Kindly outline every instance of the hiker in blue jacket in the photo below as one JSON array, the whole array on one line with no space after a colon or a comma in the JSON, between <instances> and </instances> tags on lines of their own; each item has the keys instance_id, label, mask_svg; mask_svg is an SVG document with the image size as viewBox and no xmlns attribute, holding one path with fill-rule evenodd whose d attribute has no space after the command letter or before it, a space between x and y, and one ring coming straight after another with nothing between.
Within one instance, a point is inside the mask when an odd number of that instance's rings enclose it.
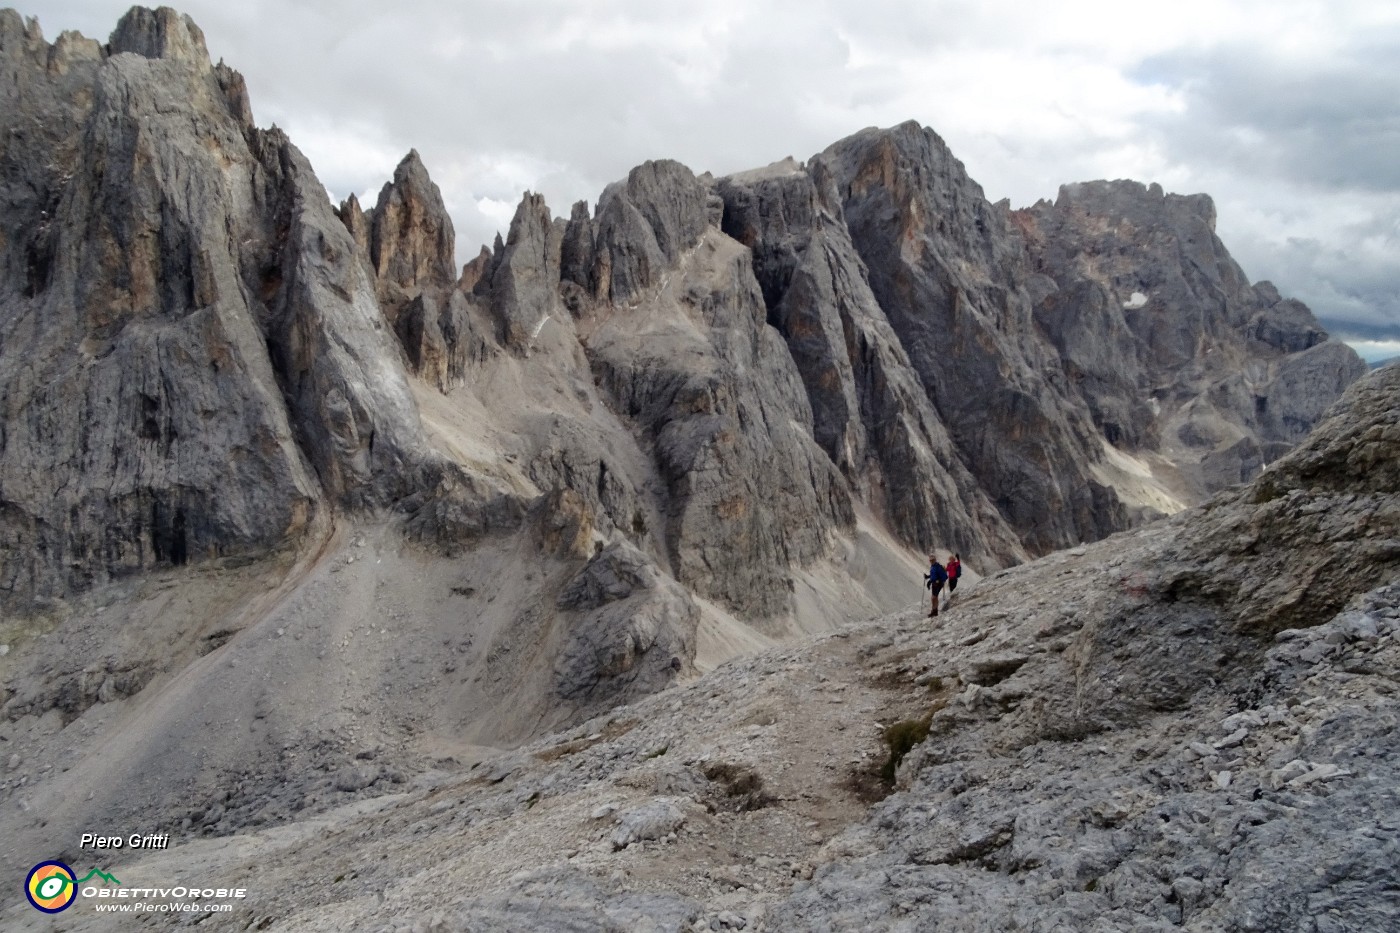
<instances>
[{"instance_id":1,"label":"hiker in blue jacket","mask_svg":"<svg viewBox=\"0 0 1400 933\"><path fill-rule=\"evenodd\" d=\"M948 576L944 566L938 562L936 555L930 555L930 567L928 572L925 576L926 586L931 590L932 598L932 603L929 617L936 617L939 613L939 598Z\"/></svg>"}]
</instances>

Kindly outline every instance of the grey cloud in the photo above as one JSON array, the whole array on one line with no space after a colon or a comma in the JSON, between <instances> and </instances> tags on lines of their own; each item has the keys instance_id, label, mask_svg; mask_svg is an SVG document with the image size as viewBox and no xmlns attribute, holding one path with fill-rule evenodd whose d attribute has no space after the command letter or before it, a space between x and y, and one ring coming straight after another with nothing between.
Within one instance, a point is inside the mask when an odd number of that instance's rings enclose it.
<instances>
[{"instance_id":1,"label":"grey cloud","mask_svg":"<svg viewBox=\"0 0 1400 933\"><path fill-rule=\"evenodd\" d=\"M1279 261L1289 269L1289 278L1298 297L1308 303L1325 323L1340 336L1373 339L1395 336L1400 328L1400 290L1396 283L1395 254L1375 259L1361 258L1313 240L1292 239L1279 252Z\"/></svg>"},{"instance_id":2,"label":"grey cloud","mask_svg":"<svg viewBox=\"0 0 1400 933\"><path fill-rule=\"evenodd\" d=\"M1258 47L1231 46L1160 56L1144 63L1134 74L1138 81L1165 85L1179 92L1185 106L1180 112L1144 120L1141 127L1174 164L1184 167L1221 205L1219 233L1250 275L1273 280L1284 292L1305 301L1335 335L1353 338L1393 338L1400 335L1400 158L1400 36L1381 33L1359 38L1352 46L1329 55L1298 56ZM1278 232L1308 230L1316 234L1281 237Z\"/></svg>"},{"instance_id":3,"label":"grey cloud","mask_svg":"<svg viewBox=\"0 0 1400 933\"><path fill-rule=\"evenodd\" d=\"M1169 84L1182 92L1186 106L1182 113L1160 120L1160 128L1171 151L1190 161L1214 160L1256 172L1261 170L1314 185L1382 191L1400 190L1400 105L1400 39L1369 43L1330 60L1319 61L1267 54L1259 50L1230 47L1152 59L1136 73L1139 80Z\"/></svg>"},{"instance_id":4,"label":"grey cloud","mask_svg":"<svg viewBox=\"0 0 1400 933\"><path fill-rule=\"evenodd\" d=\"M1400 332L1400 193L1385 195L1333 195L1342 215L1360 218L1340 225L1313 215L1319 208L1300 198L1283 207L1292 217L1256 213L1247 216L1241 201L1220 203L1220 233L1235 257L1252 277L1274 280L1282 292L1307 303L1334 335L1345 338L1396 339ZM1282 225L1290 229L1327 228L1327 238L1295 235L1280 239L1276 229ZM1236 185L1253 204L1259 196L1248 194L1254 186L1267 187L1266 181Z\"/></svg>"}]
</instances>

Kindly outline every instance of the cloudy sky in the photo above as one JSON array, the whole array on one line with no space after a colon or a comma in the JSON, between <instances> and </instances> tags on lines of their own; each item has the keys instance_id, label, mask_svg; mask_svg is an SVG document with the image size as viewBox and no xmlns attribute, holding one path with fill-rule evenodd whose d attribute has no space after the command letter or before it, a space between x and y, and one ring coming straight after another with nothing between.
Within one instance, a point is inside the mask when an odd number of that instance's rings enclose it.
<instances>
[{"instance_id":1,"label":"cloudy sky","mask_svg":"<svg viewBox=\"0 0 1400 933\"><path fill-rule=\"evenodd\" d=\"M203 28L212 54L245 74L259 125L279 124L309 157L333 197L356 193L370 203L407 149L416 147L442 190L458 232L459 263L505 228L524 189L543 192L557 215L648 158L668 157L719 175L791 156L806 158L861 127L917 120L941 134L992 200L1008 197L1015 207L1054 197L1060 183L1099 178L1136 178L1181 193L1208 192L1218 204L1218 233L1252 279L1270 279L1311 306L1331 330L1373 357L1400 354L1400 4L1390 0L1175 0L1169 3L1086 0L777 0L496 0L185 0L177 5ZM39 19L50 40L66 28L104 39L130 3L119 0L6 0Z\"/></svg>"}]
</instances>

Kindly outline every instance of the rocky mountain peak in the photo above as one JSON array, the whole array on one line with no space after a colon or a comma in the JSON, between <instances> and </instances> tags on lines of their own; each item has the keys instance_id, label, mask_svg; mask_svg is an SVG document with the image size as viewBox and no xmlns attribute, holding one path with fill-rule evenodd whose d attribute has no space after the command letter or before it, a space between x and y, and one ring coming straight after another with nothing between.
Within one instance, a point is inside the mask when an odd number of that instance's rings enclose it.
<instances>
[{"instance_id":1,"label":"rocky mountain peak","mask_svg":"<svg viewBox=\"0 0 1400 933\"><path fill-rule=\"evenodd\" d=\"M658 282L664 270L678 261L682 253L694 245L708 225L708 190L687 167L670 160L647 162L633 169L624 182L611 184L600 198L595 225L596 260L592 279L596 294L620 303L631 300Z\"/></svg>"},{"instance_id":2,"label":"rocky mountain peak","mask_svg":"<svg viewBox=\"0 0 1400 933\"><path fill-rule=\"evenodd\" d=\"M341 204L336 213L356 244L358 251L366 258L370 256L371 224L372 214L365 214L356 195L352 192Z\"/></svg>"},{"instance_id":3,"label":"rocky mountain peak","mask_svg":"<svg viewBox=\"0 0 1400 933\"><path fill-rule=\"evenodd\" d=\"M111 55L130 53L153 59L159 59L183 63L202 69L210 68L210 60L203 33L190 17L168 7L153 9L138 6L132 8L123 16L109 39L108 48Z\"/></svg>"},{"instance_id":4,"label":"rocky mountain peak","mask_svg":"<svg viewBox=\"0 0 1400 933\"><path fill-rule=\"evenodd\" d=\"M516 352L524 351L533 337L557 308L559 301L560 252L563 232L563 222L556 226L542 195L526 192L513 217L503 249L491 279L491 307L499 323L498 336L503 346Z\"/></svg>"},{"instance_id":5,"label":"rocky mountain peak","mask_svg":"<svg viewBox=\"0 0 1400 933\"><path fill-rule=\"evenodd\" d=\"M1091 473L1102 452L1085 407L1064 390L1053 350L1041 341L1034 320L1024 248L1005 215L995 210L936 133L906 124L891 130L867 129L828 148L820 155L841 196L846 229L867 273L869 288L910 359L922 389L969 468L1031 551L1042 552L1078 540L1095 538L1124 525L1128 518L1116 495Z\"/></svg>"},{"instance_id":6,"label":"rocky mountain peak","mask_svg":"<svg viewBox=\"0 0 1400 933\"><path fill-rule=\"evenodd\" d=\"M6 427L0 445L0 508L5 512L3 587L23 605L149 568L253 554L296 543L330 504L376 507L400 500L406 485L433 484L438 462L427 451L399 352L351 240L305 160L281 132L253 129L233 71L209 68L198 28L173 12L136 9L118 27L112 48L139 53L72 59L65 70L51 70L45 48L0 48L7 75L0 121L4 195L11 207L0 220L0 409ZM36 111L47 114L37 133L27 130Z\"/></svg>"},{"instance_id":7,"label":"rocky mountain peak","mask_svg":"<svg viewBox=\"0 0 1400 933\"><path fill-rule=\"evenodd\" d=\"M469 293L474 291L480 282L487 278L492 263L493 255L491 249L483 245L477 255L468 262L464 264L458 282L458 288L463 291Z\"/></svg>"},{"instance_id":8,"label":"rocky mountain peak","mask_svg":"<svg viewBox=\"0 0 1400 933\"><path fill-rule=\"evenodd\" d=\"M1060 186L1055 203L1056 209L1116 218L1139 219L1163 213L1179 217L1188 216L1200 221L1208 233L1215 233L1217 213L1213 199L1207 194L1200 193L1189 195L1169 194L1156 182L1148 184L1133 180L1100 180L1065 184Z\"/></svg>"},{"instance_id":9,"label":"rocky mountain peak","mask_svg":"<svg viewBox=\"0 0 1400 933\"><path fill-rule=\"evenodd\" d=\"M351 196L334 212L288 200L290 191L322 192L309 167L282 134L255 130L242 78L223 66L173 76L158 62L205 54L198 28L172 11L135 9L118 25L109 59L74 57L68 74L51 74L18 16L5 17L26 100L71 109L84 81L96 87L95 104L150 121L168 136L99 142L107 158L161 137L156 155L200 166L189 201L213 205L178 223L152 215L146 179L124 176L132 198L118 220L100 217L77 235L51 218L63 204L62 166L47 154L76 152L75 139L13 137L7 155L15 165L42 166L17 202L5 260L30 299L73 288L98 347L106 349L131 319L176 318L247 295L250 324L267 339L267 363L290 414L285 428L331 501L379 506L410 493L402 469L415 462L433 476L403 364L448 394L501 353L525 359L544 351L558 393L608 408L651 433L637 456L663 473L671 499L652 506L670 517L657 549L674 574L691 582L715 577L685 542L723 549L715 528L695 522L694 502L715 502L757 521L736 504L764 484L748 472L764 457L775 457L813 489L796 497L843 529L857 500L905 542L923 549L944 542L993 567L1115 530L1150 507L1123 500L1104 445L1140 449L1161 443L1165 406L1176 440L1206 452L1202 486L1249 473L1318 415L1298 399L1330 399L1345 381L1338 353L1299 305L1247 285L1210 232L1210 204L1123 182L1067 187L1057 204L1014 214L990 204L937 134L914 123L863 131L803 163L793 159L717 181L669 160L644 163L604 191L592 216L584 203L559 220L535 194L523 198L507 236L457 272L452 220L416 149L405 156L369 211ZM1210 292L1197 267L1209 268L1237 303L1210 313L1208 335L1272 348L1271 385L1295 387L1273 397L1254 379L1210 396L1232 398L1228 428L1201 415L1220 404L1146 404L1176 372L1195 372L1187 400L1200 398L1205 348L1186 344ZM88 242L115 238L128 213L162 237L161 258L128 257L131 270L71 264L59 241ZM1087 260L1102 239L1153 223L1179 251L1167 261L1110 269ZM223 162L207 164L150 98L159 83L179 84L188 111L206 115ZM761 554L780 553L778 576L822 554L816 540L763 540ZM241 235L237 246L212 239L225 192L255 190L223 224ZM784 599L717 581L728 605L782 606ZM534 482L587 483L551 449ZM723 463L723 482L697 498L692 470L709 471L708 457ZM357 351L327 363L328 329L355 336ZM650 328L616 335L603 323L640 308ZM585 501L641 507L597 479ZM697 415L763 439L739 442L729 429L681 431ZM657 347L696 354L699 369L650 357ZM125 282L114 304L87 302L110 282ZM613 528L647 524L635 515L615 514ZM1103 212L1115 219L1089 228L1083 218ZM1145 314L1132 287L1150 290ZM1155 314L1173 301L1182 313Z\"/></svg>"},{"instance_id":10,"label":"rocky mountain peak","mask_svg":"<svg viewBox=\"0 0 1400 933\"><path fill-rule=\"evenodd\" d=\"M30 50L44 44L42 30L36 17L25 18L17 10L6 8L0 10L0 50L12 53L22 48Z\"/></svg>"},{"instance_id":11,"label":"rocky mountain peak","mask_svg":"<svg viewBox=\"0 0 1400 933\"><path fill-rule=\"evenodd\" d=\"M416 150L411 150L396 167L392 181L383 186L370 218L369 257L377 278L378 293L391 323L395 321L402 306L426 288L441 286L456 279L455 233L437 185L432 181Z\"/></svg>"},{"instance_id":12,"label":"rocky mountain peak","mask_svg":"<svg viewBox=\"0 0 1400 933\"><path fill-rule=\"evenodd\" d=\"M1002 521L974 521L972 514L990 515L995 511L960 462L946 428L927 397L881 305L870 288L860 256L851 239L828 166L815 159L810 170L788 160L718 180L717 191L723 202L722 230L752 251L754 272L763 293L768 321L783 337L802 377L812 412L814 438L869 504L910 541L940 541L983 560L1012 563L1023 555L1013 533Z\"/></svg>"},{"instance_id":13,"label":"rocky mountain peak","mask_svg":"<svg viewBox=\"0 0 1400 933\"><path fill-rule=\"evenodd\" d=\"M1305 305L1281 298L1269 284L1252 285L1214 232L1216 210L1209 196L1164 194L1159 186L1127 181L1098 181L1063 186L1054 205L1043 202L1012 215L1039 279L1031 279L1037 322L1055 344L1075 393L1082 397L1108 439L1132 448L1161 447L1185 449L1183 477L1196 494L1244 479L1299 439L1298 426L1314 423L1322 411L1315 399L1332 399L1365 368L1346 346L1330 340Z\"/></svg>"}]
</instances>

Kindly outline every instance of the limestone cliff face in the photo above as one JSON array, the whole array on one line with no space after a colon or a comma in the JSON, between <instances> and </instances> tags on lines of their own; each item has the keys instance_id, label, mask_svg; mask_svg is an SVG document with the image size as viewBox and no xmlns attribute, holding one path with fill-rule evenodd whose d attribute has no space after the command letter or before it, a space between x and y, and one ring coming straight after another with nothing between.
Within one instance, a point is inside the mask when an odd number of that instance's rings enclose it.
<instances>
[{"instance_id":1,"label":"limestone cliff face","mask_svg":"<svg viewBox=\"0 0 1400 933\"><path fill-rule=\"evenodd\" d=\"M963 462L1033 554L1102 535L1126 525L1126 514L1113 492L1095 480L1089 470L1101 453L1088 411L1067 394L1055 355L1035 327L1023 247L1003 211L990 205L939 136L909 122L888 131L868 130L835 144L817 158L831 175L852 241L867 269L870 289L908 355L927 398L946 426Z\"/></svg>"},{"instance_id":2,"label":"limestone cliff face","mask_svg":"<svg viewBox=\"0 0 1400 933\"><path fill-rule=\"evenodd\" d=\"M592 329L586 352L610 405L646 431L668 494L666 543L681 580L732 607L753 606L770 615L788 604L788 570L804 566L826 552L828 533L854 523L850 490L811 436L812 415L798 369L776 332L765 325L765 310L748 251L709 225L708 192L698 179L677 163L646 164L606 194L596 223L593 284L598 297L636 301L640 307L612 311Z\"/></svg>"},{"instance_id":3,"label":"limestone cliff face","mask_svg":"<svg viewBox=\"0 0 1400 933\"><path fill-rule=\"evenodd\" d=\"M224 67L211 67L199 29L171 10L135 10L121 21L108 47L66 36L51 46L10 10L0 14L0 160L5 208L0 220L0 504L6 557L0 587L21 601L57 594L115 574L218 555L261 552L294 539L325 501L385 505L423 481L427 455L397 349L349 237L301 154L280 134L252 127L241 79Z\"/></svg>"},{"instance_id":4,"label":"limestone cliff face","mask_svg":"<svg viewBox=\"0 0 1400 933\"><path fill-rule=\"evenodd\" d=\"M579 205L568 222L554 219L540 195L524 196L506 238L455 282L442 272L400 292L408 301L396 327L417 370L443 388L490 381L522 359L546 383L559 379L572 398L549 401L550 417L513 420L511 431L522 443L523 470L542 491L563 487L578 495L604 534L641 543L652 560L682 584L732 610L756 617L778 616L792 605L791 574L829 553L831 533L855 522L850 489L811 437L812 414L799 372L777 333L764 325L765 310L748 251L719 233L717 205L708 187L677 162L646 163L605 193L595 220ZM605 438L615 428L621 448Z\"/></svg>"},{"instance_id":5,"label":"limestone cliff face","mask_svg":"<svg viewBox=\"0 0 1400 933\"><path fill-rule=\"evenodd\" d=\"M768 321L782 335L802 377L811 407L813 436L853 489L910 543L941 542L976 559L1011 563L1025 556L1021 544L957 454L945 426L931 404L901 342L870 288L864 266L852 242L833 180L820 161L810 173L790 162L720 180L718 188L724 203L724 232L752 249L754 266L768 309Z\"/></svg>"},{"instance_id":6,"label":"limestone cliff face","mask_svg":"<svg viewBox=\"0 0 1400 933\"><path fill-rule=\"evenodd\" d=\"M400 309L409 298L455 278L454 247L455 233L436 184L432 182L416 150L411 150L396 168L393 179L382 187L375 207L365 215L368 227L367 242L363 242L376 275L377 288L386 317L393 323L397 321ZM347 227L360 240L354 215L359 205L347 202L341 213Z\"/></svg>"},{"instance_id":7,"label":"limestone cliff face","mask_svg":"<svg viewBox=\"0 0 1400 933\"><path fill-rule=\"evenodd\" d=\"M1364 373L1364 365L1349 348L1331 340L1304 304L1281 296L1269 282L1252 285L1215 234L1215 207L1207 195L1166 195L1159 186L1121 181L1064 185L1055 203L1043 202L1015 214L1036 271L1049 279L1039 290L1035 318L1060 352L1067 378L1109 440L1133 448L1172 450L1201 494L1243 480L1297 442L1348 384Z\"/></svg>"},{"instance_id":8,"label":"limestone cliff face","mask_svg":"<svg viewBox=\"0 0 1400 933\"><path fill-rule=\"evenodd\" d=\"M1282 298L1268 282L1251 286L1214 233L1214 207L1206 195L1181 197L1129 182L1067 185L1057 203L1017 212L988 203L937 135L913 123L886 130L864 130L800 166L792 160L720 180L725 232L752 249L771 325L784 335L813 408L812 435L860 496L909 542L941 541L995 562L1099 537L1156 507L1131 486L1121 498L1110 461L1131 453L1166 463L1172 494L1181 503L1246 479L1290 447L1363 368L1353 352L1330 340L1303 304Z\"/></svg>"}]
</instances>

